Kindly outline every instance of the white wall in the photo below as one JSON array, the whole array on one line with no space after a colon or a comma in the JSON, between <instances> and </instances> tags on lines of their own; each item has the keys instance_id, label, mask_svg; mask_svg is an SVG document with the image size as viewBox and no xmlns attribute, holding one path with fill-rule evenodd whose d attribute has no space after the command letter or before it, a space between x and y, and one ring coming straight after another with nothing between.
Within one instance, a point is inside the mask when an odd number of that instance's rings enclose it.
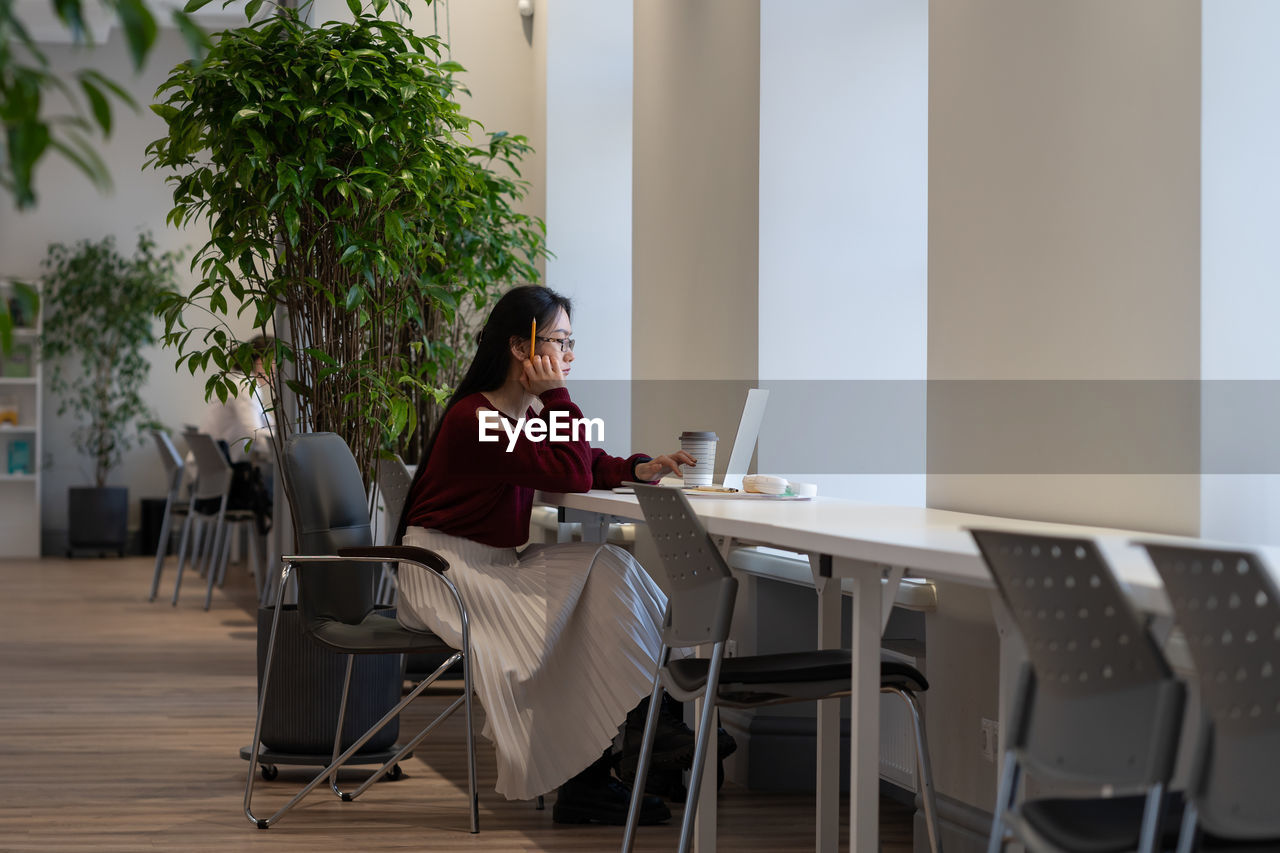
<instances>
[{"instance_id":1,"label":"white wall","mask_svg":"<svg viewBox=\"0 0 1280 853\"><path fill-rule=\"evenodd\" d=\"M927 336L928 74L928 0L762 0L760 59L759 308L759 378L772 393L760 443L759 470L820 483L820 493L888 503L923 505L925 492L924 393Z\"/></svg>"},{"instance_id":2,"label":"white wall","mask_svg":"<svg viewBox=\"0 0 1280 853\"><path fill-rule=\"evenodd\" d=\"M1280 312L1280 257L1276 252L1276 200L1280 195L1280 169L1275 158L1280 145L1280 63L1272 36L1280 26L1280 6L1268 0L1204 0L1202 34L1202 211L1201 370L1206 386L1203 413L1205 474L1202 485L1201 532L1205 537L1256 543L1280 544L1280 461L1275 452L1276 380L1280 378L1280 347L1276 346L1275 318Z\"/></svg>"}]
</instances>

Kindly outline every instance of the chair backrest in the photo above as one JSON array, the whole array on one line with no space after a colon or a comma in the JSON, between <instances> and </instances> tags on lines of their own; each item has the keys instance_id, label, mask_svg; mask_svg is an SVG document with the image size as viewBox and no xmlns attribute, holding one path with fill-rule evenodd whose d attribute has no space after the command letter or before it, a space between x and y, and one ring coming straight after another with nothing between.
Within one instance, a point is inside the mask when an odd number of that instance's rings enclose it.
<instances>
[{"instance_id":1,"label":"chair backrest","mask_svg":"<svg viewBox=\"0 0 1280 853\"><path fill-rule=\"evenodd\" d=\"M230 463L216 441L208 434L196 432L186 432L183 436L195 458L197 472L192 498L199 500L220 498L227 494L232 480L232 469Z\"/></svg>"},{"instance_id":2,"label":"chair backrest","mask_svg":"<svg viewBox=\"0 0 1280 853\"><path fill-rule=\"evenodd\" d=\"M1276 803L1276 792L1280 787L1280 590L1266 566L1252 553L1144 543L1146 549L1161 576L1199 676L1203 710L1210 724L1191 790L1203 824L1213 833L1239 839L1280 838L1280 810Z\"/></svg>"},{"instance_id":3,"label":"chair backrest","mask_svg":"<svg viewBox=\"0 0 1280 853\"><path fill-rule=\"evenodd\" d=\"M402 459L398 455L393 457L380 459L378 465L378 489L381 494L384 508L383 524L384 544L396 544L394 537L412 482L412 477Z\"/></svg>"},{"instance_id":4,"label":"chair backrest","mask_svg":"<svg viewBox=\"0 0 1280 853\"><path fill-rule=\"evenodd\" d=\"M291 510L300 553L304 555L331 555L341 548L373 545L368 506L362 477L350 449L342 438L332 433L310 433L295 436L286 443L283 461L283 473L289 488ZM299 607L305 624L312 625L321 620L333 620L356 624L372 611L379 563L335 563L313 565L298 573Z\"/></svg>"},{"instance_id":5,"label":"chair backrest","mask_svg":"<svg viewBox=\"0 0 1280 853\"><path fill-rule=\"evenodd\" d=\"M1186 690L1173 675L1145 623L1130 603L1094 543L1088 540L973 529L972 534L993 575L1000 594L1027 647L1030 673L1024 673L1009 739L1024 766L1052 779L1093 785L1138 786L1167 782L1174 768Z\"/></svg>"},{"instance_id":6,"label":"chair backrest","mask_svg":"<svg viewBox=\"0 0 1280 853\"><path fill-rule=\"evenodd\" d=\"M636 485L635 491L661 558L667 582L668 608L663 635L666 646L683 647L724 641L728 636L732 620L737 588L737 584L722 556L694 513L685 495L680 490L658 486Z\"/></svg>"},{"instance_id":7,"label":"chair backrest","mask_svg":"<svg viewBox=\"0 0 1280 853\"><path fill-rule=\"evenodd\" d=\"M170 495L176 494L181 485L185 470L185 464L167 432L160 430L152 430L151 434L155 443L168 479L169 491Z\"/></svg>"}]
</instances>

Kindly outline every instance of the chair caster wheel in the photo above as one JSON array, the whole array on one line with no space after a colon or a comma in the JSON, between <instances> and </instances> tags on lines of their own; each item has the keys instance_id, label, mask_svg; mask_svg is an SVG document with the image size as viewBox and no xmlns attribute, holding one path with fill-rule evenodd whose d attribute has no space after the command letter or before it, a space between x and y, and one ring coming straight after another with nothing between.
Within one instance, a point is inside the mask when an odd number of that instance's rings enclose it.
<instances>
[{"instance_id":1,"label":"chair caster wheel","mask_svg":"<svg viewBox=\"0 0 1280 853\"><path fill-rule=\"evenodd\" d=\"M395 781L404 777L404 772L398 763L393 765L387 773L386 776L389 780Z\"/></svg>"},{"instance_id":2,"label":"chair caster wheel","mask_svg":"<svg viewBox=\"0 0 1280 853\"><path fill-rule=\"evenodd\" d=\"M263 764L260 768L261 778L266 781L274 781L278 776L278 769L275 765Z\"/></svg>"}]
</instances>

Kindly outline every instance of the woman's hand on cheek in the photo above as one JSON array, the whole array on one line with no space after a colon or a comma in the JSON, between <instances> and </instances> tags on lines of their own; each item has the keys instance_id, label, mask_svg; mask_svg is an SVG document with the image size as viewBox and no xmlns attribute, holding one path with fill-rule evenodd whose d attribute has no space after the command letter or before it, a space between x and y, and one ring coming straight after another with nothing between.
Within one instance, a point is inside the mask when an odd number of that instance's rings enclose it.
<instances>
[{"instance_id":1,"label":"woman's hand on cheek","mask_svg":"<svg viewBox=\"0 0 1280 853\"><path fill-rule=\"evenodd\" d=\"M521 383L527 392L535 396L540 395L549 389L565 387L564 378L557 360L549 356L534 355L531 359L525 360L523 372L520 378Z\"/></svg>"},{"instance_id":2,"label":"woman's hand on cheek","mask_svg":"<svg viewBox=\"0 0 1280 853\"><path fill-rule=\"evenodd\" d=\"M680 465L696 465L696 460L685 451L678 451L669 455L659 455L648 462L637 464L635 470L638 479L645 482L652 482L670 473L681 476Z\"/></svg>"}]
</instances>

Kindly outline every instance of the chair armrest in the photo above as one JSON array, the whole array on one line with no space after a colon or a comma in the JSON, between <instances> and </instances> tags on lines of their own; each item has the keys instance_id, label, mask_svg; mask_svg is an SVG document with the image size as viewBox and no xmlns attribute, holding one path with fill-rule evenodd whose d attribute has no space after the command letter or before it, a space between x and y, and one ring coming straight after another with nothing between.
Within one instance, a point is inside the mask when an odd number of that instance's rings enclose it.
<instances>
[{"instance_id":1,"label":"chair armrest","mask_svg":"<svg viewBox=\"0 0 1280 853\"><path fill-rule=\"evenodd\" d=\"M338 549L337 554L343 557L377 558L388 561L407 561L419 563L440 573L446 572L449 567L448 561L435 552L424 548L400 545L402 546L369 546Z\"/></svg>"}]
</instances>

